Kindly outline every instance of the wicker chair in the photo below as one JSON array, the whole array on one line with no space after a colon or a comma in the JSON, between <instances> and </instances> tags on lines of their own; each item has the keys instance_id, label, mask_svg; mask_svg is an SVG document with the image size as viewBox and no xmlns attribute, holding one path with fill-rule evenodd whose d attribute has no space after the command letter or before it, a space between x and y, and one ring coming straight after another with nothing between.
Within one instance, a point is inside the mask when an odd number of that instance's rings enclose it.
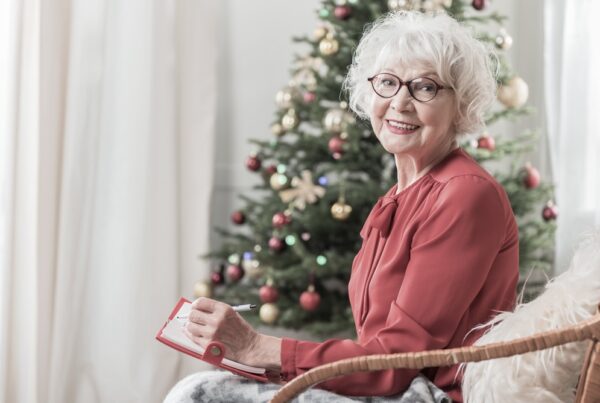
<instances>
[{"instance_id":1,"label":"wicker chair","mask_svg":"<svg viewBox=\"0 0 600 403\"><path fill-rule=\"evenodd\" d=\"M487 345L409 353L388 354L364 356L341 360L314 368L299 376L283 386L272 399L271 403L279 403L288 402L312 386L336 377L357 372L364 372L388 369L398 369L402 368L415 369L455 365L459 363L476 362L512 356L546 349L568 343L589 340L590 342L579 379L575 403L596 403L600 401L600 311L595 316L588 320L575 325L558 330L549 331L507 342L500 342Z\"/></svg>"}]
</instances>

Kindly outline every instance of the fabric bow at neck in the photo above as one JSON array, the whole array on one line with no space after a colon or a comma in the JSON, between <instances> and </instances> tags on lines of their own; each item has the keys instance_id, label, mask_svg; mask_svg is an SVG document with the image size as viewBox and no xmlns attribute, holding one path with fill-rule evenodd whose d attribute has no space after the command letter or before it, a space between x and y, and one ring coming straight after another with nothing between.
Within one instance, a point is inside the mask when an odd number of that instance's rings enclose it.
<instances>
[{"instance_id":1,"label":"fabric bow at neck","mask_svg":"<svg viewBox=\"0 0 600 403\"><path fill-rule=\"evenodd\" d=\"M383 237L387 237L389 235L396 210L398 205L396 199L388 196L384 196L379 199L374 208L372 214L373 216L369 227L378 229Z\"/></svg>"}]
</instances>

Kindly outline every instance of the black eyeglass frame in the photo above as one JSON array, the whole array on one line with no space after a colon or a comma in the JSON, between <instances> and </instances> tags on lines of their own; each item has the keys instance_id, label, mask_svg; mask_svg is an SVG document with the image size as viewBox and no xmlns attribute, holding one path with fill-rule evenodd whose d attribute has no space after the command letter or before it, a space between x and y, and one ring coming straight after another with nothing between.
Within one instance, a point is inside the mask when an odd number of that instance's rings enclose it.
<instances>
[{"instance_id":1,"label":"black eyeglass frame","mask_svg":"<svg viewBox=\"0 0 600 403\"><path fill-rule=\"evenodd\" d=\"M408 81L404 81L397 76L391 73L379 73L367 79L370 82L374 92L382 98L387 99L391 98L397 95L403 86L406 85L410 95L414 99L419 102L424 103L429 102L435 98L439 90L448 89L451 87L443 86L432 79L427 77L417 77ZM423 101L416 98L410 85L413 81L424 79L433 82L436 86L436 90L432 97L429 100ZM388 96L384 96L380 94L375 88L373 80L377 77L384 74L391 76L397 79L399 83L397 90L392 95Z\"/></svg>"}]
</instances>

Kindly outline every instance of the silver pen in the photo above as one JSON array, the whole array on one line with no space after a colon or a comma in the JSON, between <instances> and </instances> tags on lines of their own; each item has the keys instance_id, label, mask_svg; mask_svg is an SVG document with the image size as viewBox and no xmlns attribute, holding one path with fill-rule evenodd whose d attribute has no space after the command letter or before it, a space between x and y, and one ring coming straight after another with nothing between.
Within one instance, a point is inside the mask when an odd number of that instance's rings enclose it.
<instances>
[{"instance_id":1,"label":"silver pen","mask_svg":"<svg viewBox=\"0 0 600 403\"><path fill-rule=\"evenodd\" d=\"M256 304L244 304L242 305L237 305L232 307L233 310L237 312L245 312L250 311L256 308ZM179 315L181 316L176 316L177 319L187 319L189 315Z\"/></svg>"}]
</instances>

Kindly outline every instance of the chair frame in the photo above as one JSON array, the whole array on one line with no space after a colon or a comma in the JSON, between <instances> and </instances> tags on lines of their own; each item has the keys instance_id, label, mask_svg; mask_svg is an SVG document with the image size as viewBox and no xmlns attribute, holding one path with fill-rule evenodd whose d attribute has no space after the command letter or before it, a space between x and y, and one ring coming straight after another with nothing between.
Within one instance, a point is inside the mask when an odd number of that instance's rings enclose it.
<instances>
[{"instance_id":1,"label":"chair frame","mask_svg":"<svg viewBox=\"0 0 600 403\"><path fill-rule=\"evenodd\" d=\"M291 400L312 386L337 377L358 372L365 372L390 369L421 369L429 367L451 366L459 363L478 362L492 359L508 357L546 349L573 342L591 341L581 372L577 390L575 403L589 403L600 402L600 311L594 317L571 326L556 330L548 331L506 342L499 342L481 346L471 346L442 350L389 354L370 355L345 359L316 367L295 378L283 386L272 399L270 403L283 403Z\"/></svg>"}]
</instances>

